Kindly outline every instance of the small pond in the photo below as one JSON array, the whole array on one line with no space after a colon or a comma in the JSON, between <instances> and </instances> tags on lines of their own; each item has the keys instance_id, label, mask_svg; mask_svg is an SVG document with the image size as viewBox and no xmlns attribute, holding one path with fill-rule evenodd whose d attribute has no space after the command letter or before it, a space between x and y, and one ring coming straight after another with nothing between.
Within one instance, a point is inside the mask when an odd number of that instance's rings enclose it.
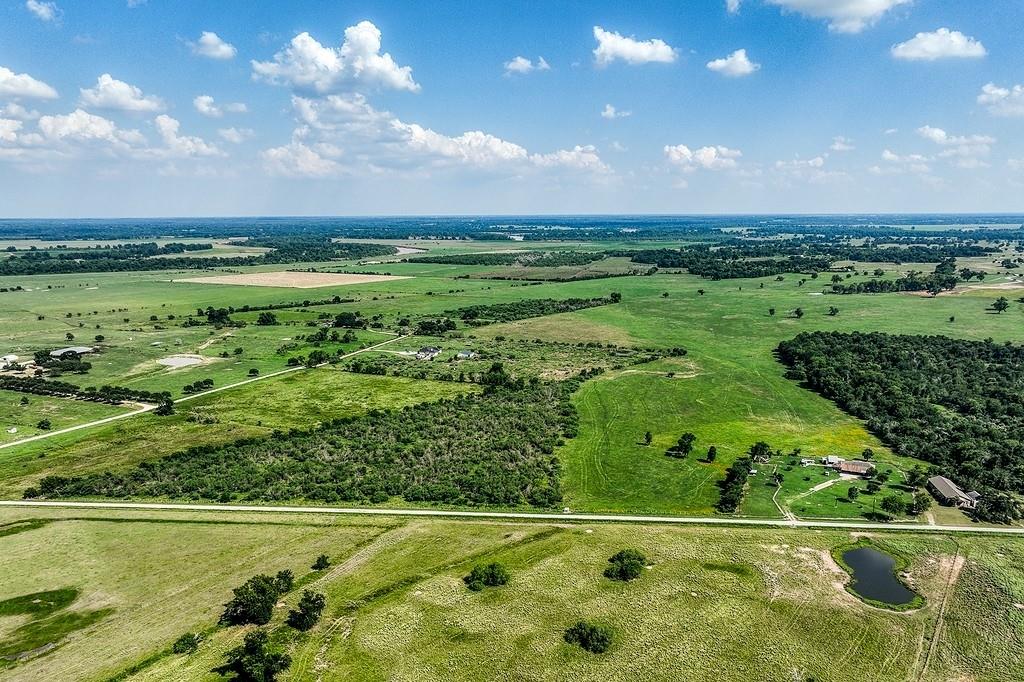
<instances>
[{"instance_id":1,"label":"small pond","mask_svg":"<svg viewBox=\"0 0 1024 682\"><path fill-rule=\"evenodd\" d=\"M896 560L889 555L870 547L859 547L843 552L842 559L852 571L853 579L850 589L861 597L894 606L903 606L913 602L918 595L900 581L895 573Z\"/></svg>"}]
</instances>

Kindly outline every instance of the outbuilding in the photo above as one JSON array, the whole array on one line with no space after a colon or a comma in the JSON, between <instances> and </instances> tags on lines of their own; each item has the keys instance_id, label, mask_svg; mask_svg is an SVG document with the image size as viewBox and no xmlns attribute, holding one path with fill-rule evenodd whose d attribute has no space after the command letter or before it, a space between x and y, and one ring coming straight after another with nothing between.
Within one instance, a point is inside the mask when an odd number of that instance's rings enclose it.
<instances>
[{"instance_id":1,"label":"outbuilding","mask_svg":"<svg viewBox=\"0 0 1024 682\"><path fill-rule=\"evenodd\" d=\"M841 473L862 476L870 475L875 470L875 465L869 462L858 460L851 460L847 461L842 461L837 468Z\"/></svg>"},{"instance_id":2,"label":"outbuilding","mask_svg":"<svg viewBox=\"0 0 1024 682\"><path fill-rule=\"evenodd\" d=\"M54 350L50 352L50 356L56 358L63 358L71 355L80 356L85 354L94 353L94 347L74 346Z\"/></svg>"},{"instance_id":3,"label":"outbuilding","mask_svg":"<svg viewBox=\"0 0 1024 682\"><path fill-rule=\"evenodd\" d=\"M975 491L965 492L949 479L943 476L933 476L927 480L927 487L940 504L948 506L955 506L963 509L974 510L981 495Z\"/></svg>"}]
</instances>

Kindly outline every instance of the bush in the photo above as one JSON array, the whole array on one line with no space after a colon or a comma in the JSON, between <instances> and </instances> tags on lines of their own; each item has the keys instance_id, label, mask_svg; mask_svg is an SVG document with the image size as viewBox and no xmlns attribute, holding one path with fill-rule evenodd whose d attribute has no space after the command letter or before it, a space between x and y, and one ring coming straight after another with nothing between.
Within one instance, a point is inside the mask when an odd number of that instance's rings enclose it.
<instances>
[{"instance_id":1,"label":"bush","mask_svg":"<svg viewBox=\"0 0 1024 682\"><path fill-rule=\"evenodd\" d=\"M325 605L325 595L305 589L296 609L290 610L287 617L287 625L301 631L306 631L312 628L319 620Z\"/></svg>"},{"instance_id":2,"label":"bush","mask_svg":"<svg viewBox=\"0 0 1024 682\"><path fill-rule=\"evenodd\" d=\"M640 552L634 549L623 549L608 559L611 565L605 569L604 573L605 577L615 580L624 581L630 581L640 577L646 562L646 557Z\"/></svg>"},{"instance_id":3,"label":"bush","mask_svg":"<svg viewBox=\"0 0 1024 682\"><path fill-rule=\"evenodd\" d=\"M613 638L613 632L609 626L591 623L584 621L579 621L565 631L564 636L565 641L570 644L577 644L583 649L592 653L604 653L610 648Z\"/></svg>"},{"instance_id":4,"label":"bush","mask_svg":"<svg viewBox=\"0 0 1024 682\"><path fill-rule=\"evenodd\" d=\"M325 554L320 554L312 566L312 569L319 571L324 570L330 567L331 563L329 557Z\"/></svg>"},{"instance_id":5,"label":"bush","mask_svg":"<svg viewBox=\"0 0 1024 682\"><path fill-rule=\"evenodd\" d=\"M172 646L172 652L176 654L187 654L196 651L202 638L200 634L194 633L185 633L176 640Z\"/></svg>"},{"instance_id":6,"label":"bush","mask_svg":"<svg viewBox=\"0 0 1024 682\"><path fill-rule=\"evenodd\" d=\"M469 588L474 591L480 591L485 587L495 587L505 585L510 578L510 574L506 568L501 564L496 562L486 565L478 565L473 568L470 574L464 577L463 580Z\"/></svg>"}]
</instances>

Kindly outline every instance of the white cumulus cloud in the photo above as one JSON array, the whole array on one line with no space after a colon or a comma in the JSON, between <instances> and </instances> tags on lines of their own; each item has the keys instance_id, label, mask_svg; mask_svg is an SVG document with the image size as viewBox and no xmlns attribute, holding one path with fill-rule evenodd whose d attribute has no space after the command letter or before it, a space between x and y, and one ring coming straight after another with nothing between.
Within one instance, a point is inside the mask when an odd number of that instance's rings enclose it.
<instances>
[{"instance_id":1,"label":"white cumulus cloud","mask_svg":"<svg viewBox=\"0 0 1024 682\"><path fill-rule=\"evenodd\" d=\"M49 85L25 73L17 74L5 67L0 66L0 97L20 97L44 99L54 99L58 97L57 91Z\"/></svg>"},{"instance_id":2,"label":"white cumulus cloud","mask_svg":"<svg viewBox=\"0 0 1024 682\"><path fill-rule=\"evenodd\" d=\"M223 139L234 144L239 144L248 139L252 138L255 134L253 130L249 128L239 128L232 127L226 128L218 129L218 135Z\"/></svg>"},{"instance_id":3,"label":"white cumulus cloud","mask_svg":"<svg viewBox=\"0 0 1024 682\"><path fill-rule=\"evenodd\" d=\"M851 140L843 136L835 136L830 146L830 150L840 152L852 151L856 148L853 145Z\"/></svg>"},{"instance_id":4,"label":"white cumulus cloud","mask_svg":"<svg viewBox=\"0 0 1024 682\"><path fill-rule=\"evenodd\" d=\"M199 95L193 99L193 105L197 112L205 116L212 118L220 118L226 113L245 113L248 107L243 103L238 102L219 105L216 103L215 98L209 95Z\"/></svg>"},{"instance_id":5,"label":"white cumulus cloud","mask_svg":"<svg viewBox=\"0 0 1024 682\"><path fill-rule=\"evenodd\" d=\"M237 48L221 39L215 32L207 31L203 31L197 41L188 43L194 55L220 60L229 60L234 58L237 53Z\"/></svg>"},{"instance_id":6,"label":"white cumulus cloud","mask_svg":"<svg viewBox=\"0 0 1024 682\"><path fill-rule=\"evenodd\" d=\"M629 117L633 113L630 111L619 110L614 106L610 104L606 104L604 108L601 112L601 116L606 119L611 120Z\"/></svg>"},{"instance_id":7,"label":"white cumulus cloud","mask_svg":"<svg viewBox=\"0 0 1024 682\"><path fill-rule=\"evenodd\" d=\"M1024 85L1017 84L1007 88L998 86L993 83L988 83L982 87L981 93L977 96L977 103L986 107L991 115L1006 117L1024 117Z\"/></svg>"},{"instance_id":8,"label":"white cumulus cloud","mask_svg":"<svg viewBox=\"0 0 1024 682\"><path fill-rule=\"evenodd\" d=\"M296 90L317 92L321 94L339 91L358 84L415 92L421 88L413 79L411 67L398 65L389 53L381 53L381 31L369 21L363 21L347 28L342 46L337 49L323 45L305 32L295 36L287 47L276 54L271 62L252 61L253 78L273 84L288 86Z\"/></svg>"},{"instance_id":9,"label":"white cumulus cloud","mask_svg":"<svg viewBox=\"0 0 1024 682\"><path fill-rule=\"evenodd\" d=\"M137 112L155 112L164 109L164 104L159 97L146 95L137 87L116 79L105 73L98 78L96 85L92 88L80 90L80 99L81 105L95 108Z\"/></svg>"},{"instance_id":10,"label":"white cumulus cloud","mask_svg":"<svg viewBox=\"0 0 1024 682\"><path fill-rule=\"evenodd\" d=\"M827 20L830 30L841 33L859 33L879 20L885 13L900 5L910 4L913 0L766 0L767 3L814 18Z\"/></svg>"},{"instance_id":11,"label":"white cumulus cloud","mask_svg":"<svg viewBox=\"0 0 1024 682\"><path fill-rule=\"evenodd\" d=\"M947 28L940 28L932 32L919 32L912 39L893 45L890 52L894 58L913 61L933 61L946 58L980 58L986 56L987 51L981 42L958 31L952 31Z\"/></svg>"},{"instance_id":12,"label":"white cumulus cloud","mask_svg":"<svg viewBox=\"0 0 1024 682\"><path fill-rule=\"evenodd\" d=\"M95 141L109 142L118 147L144 143L144 139L137 130L122 130L112 121L103 117L89 113L79 108L69 114L42 116L38 122L38 128L46 139L52 141L76 141L80 142Z\"/></svg>"},{"instance_id":13,"label":"white cumulus cloud","mask_svg":"<svg viewBox=\"0 0 1024 682\"><path fill-rule=\"evenodd\" d=\"M59 20L62 12L55 2L40 0L27 0L25 6L29 11L39 19L45 22L53 22Z\"/></svg>"},{"instance_id":14,"label":"white cumulus cloud","mask_svg":"<svg viewBox=\"0 0 1024 682\"><path fill-rule=\"evenodd\" d=\"M594 26L593 33L598 45L593 51L595 62L598 66L606 66L615 61L620 60L632 65L637 65L649 63L670 63L675 61L677 56L676 50L660 39L656 38L645 40L638 40L632 37L627 37L615 32L607 31L599 26Z\"/></svg>"},{"instance_id":15,"label":"white cumulus cloud","mask_svg":"<svg viewBox=\"0 0 1024 682\"><path fill-rule=\"evenodd\" d=\"M186 136L179 135L180 122L164 113L153 119L157 131L164 143L165 149L159 151L157 155L162 156L185 157L218 156L223 155L220 149L198 137Z\"/></svg>"},{"instance_id":16,"label":"white cumulus cloud","mask_svg":"<svg viewBox=\"0 0 1024 682\"><path fill-rule=\"evenodd\" d=\"M684 144L677 145L666 145L662 150L670 163L682 169L686 172L691 172L701 169L717 171L736 168L738 158L742 156L742 151L720 145L706 146L693 150Z\"/></svg>"},{"instance_id":17,"label":"white cumulus cloud","mask_svg":"<svg viewBox=\"0 0 1024 682\"><path fill-rule=\"evenodd\" d=\"M536 71L545 71L550 69L548 62L542 57L538 57L536 63L527 58L521 56L517 56L504 64L505 75L520 74L527 74Z\"/></svg>"},{"instance_id":18,"label":"white cumulus cloud","mask_svg":"<svg viewBox=\"0 0 1024 682\"><path fill-rule=\"evenodd\" d=\"M740 77L752 74L761 68L760 64L751 61L748 57L745 49L737 49L728 56L710 61L706 63L707 68L718 73L731 77Z\"/></svg>"},{"instance_id":19,"label":"white cumulus cloud","mask_svg":"<svg viewBox=\"0 0 1024 682\"><path fill-rule=\"evenodd\" d=\"M963 168L976 168L986 165L981 159L988 156L992 145L996 142L996 138L986 135L976 135L962 136L950 135L943 129L926 125L917 129L917 134L944 148L937 156L953 160L955 164Z\"/></svg>"}]
</instances>

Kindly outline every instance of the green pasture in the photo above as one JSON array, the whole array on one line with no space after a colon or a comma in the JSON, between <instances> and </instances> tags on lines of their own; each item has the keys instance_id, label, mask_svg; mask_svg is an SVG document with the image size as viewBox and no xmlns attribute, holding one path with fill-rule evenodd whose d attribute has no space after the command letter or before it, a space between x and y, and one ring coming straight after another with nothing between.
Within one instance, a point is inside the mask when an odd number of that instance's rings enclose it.
<instances>
[{"instance_id":1,"label":"green pasture","mask_svg":"<svg viewBox=\"0 0 1024 682\"><path fill-rule=\"evenodd\" d=\"M50 590L75 589L80 593L69 609L108 609L102 618L57 640L55 649L3 672L11 680L75 679L99 681L128 670L120 679L174 681L219 679L211 670L248 629L216 627L216 619L232 588L254 573L291 568L302 587L284 597L269 627L273 642L294 659L286 680L468 680L491 679L580 680L848 680L1009 680L1024 676L1024 648L1018 604L1024 601L1024 541L1012 538L878 534L873 543L910 559L908 580L926 601L919 611L896 613L868 606L845 591L846 573L832 561L829 551L854 539L839 531L613 525L563 525L377 518L364 520L313 515L79 511L0 509L0 523L44 519L45 525L22 523L23 531L0 537L0 571L13 578L0 584L0 601ZM561 640L565 628L580 618L608 624L615 634L609 653L591 655ZM284 615L305 587L325 593L328 604L321 622L306 634L283 626ZM637 581L617 584L601 576L608 557L626 546L645 552L649 566ZM478 593L468 591L460 579L475 563L501 561L512 574L508 585ZM198 652L172 655L169 645L185 631L205 633ZM332 568L316 573L308 567L320 552L332 558ZM0 615L0 639L16 625Z\"/></svg>"},{"instance_id":2,"label":"green pasture","mask_svg":"<svg viewBox=\"0 0 1024 682\"><path fill-rule=\"evenodd\" d=\"M0 390L0 444L19 440L46 433L43 429L38 428L39 421L48 420L51 426L50 430L58 430L124 413L134 408L127 406L116 406L99 403L25 394L11 391ZM14 434L9 431L16 428ZM4 456L0 452L0 460Z\"/></svg>"}]
</instances>

